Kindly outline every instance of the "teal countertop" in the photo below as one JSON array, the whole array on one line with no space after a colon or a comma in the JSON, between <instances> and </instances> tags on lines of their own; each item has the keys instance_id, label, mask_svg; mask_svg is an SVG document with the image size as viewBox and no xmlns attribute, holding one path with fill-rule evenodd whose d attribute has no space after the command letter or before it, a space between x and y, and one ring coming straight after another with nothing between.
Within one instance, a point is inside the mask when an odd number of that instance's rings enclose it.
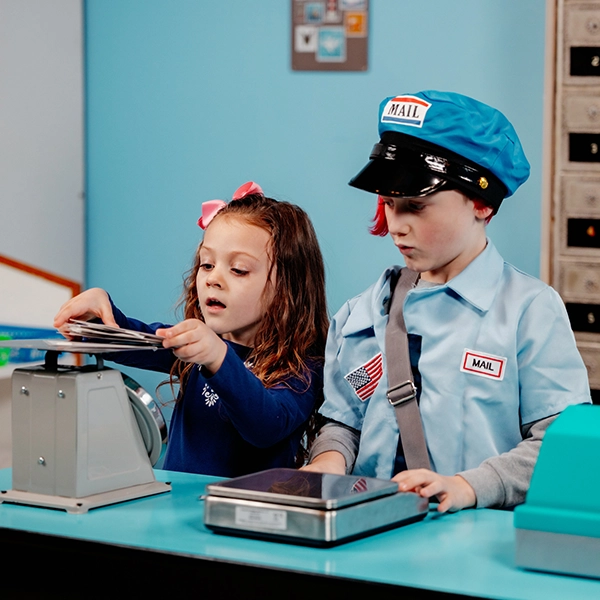
<instances>
[{"instance_id":1,"label":"teal countertop","mask_svg":"<svg viewBox=\"0 0 600 600\"><path fill-rule=\"evenodd\" d=\"M442 515L432 512L423 521L328 549L306 547L218 535L203 526L203 503L200 498L206 484L218 478L157 470L157 480L172 482L172 492L160 495L95 509L86 514L74 515L62 511L0 503L0 529L30 532L124 547L137 548L161 553L248 565L453 593L502 599L600 598L600 580L588 579L525 571L514 566L515 535L512 512L482 509ZM0 490L11 489L11 469L0 470Z\"/></svg>"}]
</instances>

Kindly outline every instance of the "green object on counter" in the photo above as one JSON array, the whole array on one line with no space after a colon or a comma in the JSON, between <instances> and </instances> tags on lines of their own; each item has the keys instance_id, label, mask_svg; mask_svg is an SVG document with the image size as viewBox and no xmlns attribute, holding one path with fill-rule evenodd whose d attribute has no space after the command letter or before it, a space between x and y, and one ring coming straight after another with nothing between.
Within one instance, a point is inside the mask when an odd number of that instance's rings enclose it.
<instances>
[{"instance_id":1,"label":"green object on counter","mask_svg":"<svg viewBox=\"0 0 600 600\"><path fill-rule=\"evenodd\" d=\"M0 367L5 366L9 361L11 350L10 348L0 347ZM0 335L0 340L9 340L13 338L5 335Z\"/></svg>"},{"instance_id":2,"label":"green object on counter","mask_svg":"<svg viewBox=\"0 0 600 600\"><path fill-rule=\"evenodd\" d=\"M600 552L600 406L586 404L568 407L549 427L544 438L525 503L514 510L514 520L517 536L517 565L527 568L565 572L595 577L600 577L600 561L588 562L589 552Z\"/></svg>"}]
</instances>

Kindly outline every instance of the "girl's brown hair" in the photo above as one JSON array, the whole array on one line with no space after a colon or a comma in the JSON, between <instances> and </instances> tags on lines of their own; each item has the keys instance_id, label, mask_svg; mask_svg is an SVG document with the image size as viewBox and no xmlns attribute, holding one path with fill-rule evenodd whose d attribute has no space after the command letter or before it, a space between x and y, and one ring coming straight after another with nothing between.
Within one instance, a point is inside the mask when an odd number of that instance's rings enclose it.
<instances>
[{"instance_id":1,"label":"girl's brown hair","mask_svg":"<svg viewBox=\"0 0 600 600\"><path fill-rule=\"evenodd\" d=\"M287 202L282 202L256 194L229 202L213 219L236 218L265 230L271 235L271 271L275 269L273 300L267 308L255 337L254 347L247 360L253 373L268 387L284 384L289 378L298 378L309 387L314 367L323 363L328 326L325 285L324 264L315 232L308 215L299 207ZM185 276L182 302L185 318L204 319L198 304L196 278L200 264L200 243L192 268ZM194 365L177 359L171 371L171 381L177 380L183 388ZM316 433L317 410L322 402L321 390L308 426L308 444Z\"/></svg>"}]
</instances>

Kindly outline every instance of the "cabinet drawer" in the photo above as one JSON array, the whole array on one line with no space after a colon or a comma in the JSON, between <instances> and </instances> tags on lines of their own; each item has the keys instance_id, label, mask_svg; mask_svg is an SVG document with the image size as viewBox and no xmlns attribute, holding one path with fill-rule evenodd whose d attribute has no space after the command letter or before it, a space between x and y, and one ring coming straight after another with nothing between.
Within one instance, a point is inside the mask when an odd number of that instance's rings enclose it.
<instances>
[{"instance_id":1,"label":"cabinet drawer","mask_svg":"<svg viewBox=\"0 0 600 600\"><path fill-rule=\"evenodd\" d=\"M587 6L572 5L566 7L565 14L565 41L568 46L573 46L600 45L600 9Z\"/></svg>"},{"instance_id":2,"label":"cabinet drawer","mask_svg":"<svg viewBox=\"0 0 600 600\"><path fill-rule=\"evenodd\" d=\"M578 303L567 302L566 307L573 332L591 333L596 334L600 333L600 305L596 304Z\"/></svg>"},{"instance_id":3,"label":"cabinet drawer","mask_svg":"<svg viewBox=\"0 0 600 600\"><path fill-rule=\"evenodd\" d=\"M569 161L580 163L600 163L600 132L588 133L570 133L568 135L568 141Z\"/></svg>"},{"instance_id":4,"label":"cabinet drawer","mask_svg":"<svg viewBox=\"0 0 600 600\"><path fill-rule=\"evenodd\" d=\"M600 219L578 218L569 218L567 221L567 246L570 248L589 248L600 249Z\"/></svg>"},{"instance_id":5,"label":"cabinet drawer","mask_svg":"<svg viewBox=\"0 0 600 600\"><path fill-rule=\"evenodd\" d=\"M569 49L569 60L570 64L569 71L569 75L573 77L598 77L600 74L600 47L596 46L571 46Z\"/></svg>"},{"instance_id":6,"label":"cabinet drawer","mask_svg":"<svg viewBox=\"0 0 600 600\"><path fill-rule=\"evenodd\" d=\"M600 300L600 263L596 264L592 263L567 263L563 262L560 266L560 290L564 297L575 297L581 300Z\"/></svg>"},{"instance_id":7,"label":"cabinet drawer","mask_svg":"<svg viewBox=\"0 0 600 600\"><path fill-rule=\"evenodd\" d=\"M571 214L575 213L586 214L592 216L600 215L600 178L564 177L561 182L562 200L562 205L565 211Z\"/></svg>"},{"instance_id":8,"label":"cabinet drawer","mask_svg":"<svg viewBox=\"0 0 600 600\"><path fill-rule=\"evenodd\" d=\"M564 125L568 131L578 130L589 131L600 131L600 96L589 94L583 95L566 95L564 102Z\"/></svg>"},{"instance_id":9,"label":"cabinet drawer","mask_svg":"<svg viewBox=\"0 0 600 600\"><path fill-rule=\"evenodd\" d=\"M600 173L600 129L597 125L584 132L577 132L564 129L561 138L561 156L562 168L568 172L574 170L593 173Z\"/></svg>"},{"instance_id":10,"label":"cabinet drawer","mask_svg":"<svg viewBox=\"0 0 600 600\"><path fill-rule=\"evenodd\" d=\"M592 346L587 346L584 344L579 344L578 347L579 350L588 373L589 383L591 388L600 389L600 349Z\"/></svg>"}]
</instances>

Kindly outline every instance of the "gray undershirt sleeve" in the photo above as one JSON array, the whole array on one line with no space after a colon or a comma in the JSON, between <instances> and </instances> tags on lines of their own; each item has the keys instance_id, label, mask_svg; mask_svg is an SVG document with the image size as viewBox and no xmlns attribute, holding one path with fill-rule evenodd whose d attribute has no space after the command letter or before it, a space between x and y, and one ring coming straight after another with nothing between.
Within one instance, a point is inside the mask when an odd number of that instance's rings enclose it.
<instances>
[{"instance_id":1,"label":"gray undershirt sleeve","mask_svg":"<svg viewBox=\"0 0 600 600\"><path fill-rule=\"evenodd\" d=\"M525 499L542 440L547 428L558 415L550 417L522 426L521 430L523 439L516 447L508 452L485 460L479 467L459 473L474 489L477 499L476 507L507 507L522 503ZM358 453L360 438L360 432L341 423L329 420L321 429L310 450L309 463L318 455L331 450L336 451L343 455L346 463L346 474L351 473Z\"/></svg>"},{"instance_id":2,"label":"gray undershirt sleeve","mask_svg":"<svg viewBox=\"0 0 600 600\"><path fill-rule=\"evenodd\" d=\"M474 490L477 498L476 506L480 508L485 507L509 507L523 502L525 498L537 459L542 440L547 428L558 415L550 417L524 425L521 429L523 440L513 449L498 456L492 457L486 460L477 468L458 473L462 477L469 483Z\"/></svg>"},{"instance_id":3,"label":"gray undershirt sleeve","mask_svg":"<svg viewBox=\"0 0 600 600\"><path fill-rule=\"evenodd\" d=\"M351 474L358 452L360 437L360 432L341 423L329 419L328 422L320 429L317 437L310 449L308 462L310 463L316 456L328 451L336 451L343 455L346 463L346 474Z\"/></svg>"}]
</instances>

